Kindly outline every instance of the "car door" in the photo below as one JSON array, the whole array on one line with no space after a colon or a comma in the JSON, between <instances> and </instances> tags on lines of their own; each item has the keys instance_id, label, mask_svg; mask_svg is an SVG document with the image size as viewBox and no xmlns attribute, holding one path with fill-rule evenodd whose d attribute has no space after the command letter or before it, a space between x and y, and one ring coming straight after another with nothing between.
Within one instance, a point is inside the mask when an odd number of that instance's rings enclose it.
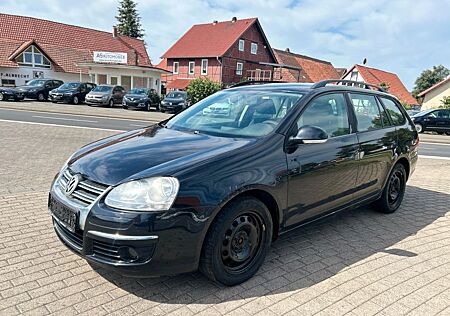
<instances>
[{"instance_id":1,"label":"car door","mask_svg":"<svg viewBox=\"0 0 450 316\"><path fill-rule=\"evenodd\" d=\"M440 109L435 112L437 117L436 116L435 123L435 130L438 132L450 132L450 110L444 109Z\"/></svg>"},{"instance_id":2,"label":"car door","mask_svg":"<svg viewBox=\"0 0 450 316\"><path fill-rule=\"evenodd\" d=\"M87 85L85 83L81 83L79 89L81 102L82 101L84 100L86 95L88 92Z\"/></svg>"},{"instance_id":3,"label":"car door","mask_svg":"<svg viewBox=\"0 0 450 316\"><path fill-rule=\"evenodd\" d=\"M44 85L44 89L43 92L46 97L47 97L50 91L56 88L53 83L53 81L49 80L50 81L46 81Z\"/></svg>"},{"instance_id":4,"label":"car door","mask_svg":"<svg viewBox=\"0 0 450 316\"><path fill-rule=\"evenodd\" d=\"M377 194L382 190L385 178L389 172L394 156L397 143L397 139L396 128L390 122L386 112L374 95L359 93L350 93L348 96L353 107L357 123L357 134L360 147L358 170L358 176L355 189L355 199L365 199Z\"/></svg>"},{"instance_id":5,"label":"car door","mask_svg":"<svg viewBox=\"0 0 450 316\"><path fill-rule=\"evenodd\" d=\"M289 183L288 194L288 209L285 219L285 225L289 227L338 208L352 201L354 187L356 182L358 161L356 160L359 146L357 137L353 130L349 108L343 93L331 93L318 96L308 103L295 123L294 130L306 125L318 126L328 133L329 138L325 143L315 144L302 144L287 153L288 179Z\"/></svg>"}]
</instances>

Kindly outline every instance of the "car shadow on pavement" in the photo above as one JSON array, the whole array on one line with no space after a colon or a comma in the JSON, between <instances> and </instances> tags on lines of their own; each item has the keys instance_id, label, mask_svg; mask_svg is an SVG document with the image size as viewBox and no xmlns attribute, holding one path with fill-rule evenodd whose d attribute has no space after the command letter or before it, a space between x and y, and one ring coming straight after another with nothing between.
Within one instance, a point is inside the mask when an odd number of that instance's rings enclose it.
<instances>
[{"instance_id":1,"label":"car shadow on pavement","mask_svg":"<svg viewBox=\"0 0 450 316\"><path fill-rule=\"evenodd\" d=\"M325 219L297 229L284 235L272 244L271 250L259 272L252 278L243 284L233 287L225 287L209 281L198 272L175 276L143 279L128 278L95 266L97 273L124 290L141 298L155 302L170 304L211 304L297 290L317 284L337 274L347 267L357 264L364 259L363 266L373 254L382 253L387 256L398 256L407 259L420 255L410 250L400 249L402 245L395 245L404 239L414 236L421 230L450 211L450 195L412 186L408 186L402 206L396 213L387 215L379 213L368 207L360 208L334 215Z\"/></svg>"}]
</instances>

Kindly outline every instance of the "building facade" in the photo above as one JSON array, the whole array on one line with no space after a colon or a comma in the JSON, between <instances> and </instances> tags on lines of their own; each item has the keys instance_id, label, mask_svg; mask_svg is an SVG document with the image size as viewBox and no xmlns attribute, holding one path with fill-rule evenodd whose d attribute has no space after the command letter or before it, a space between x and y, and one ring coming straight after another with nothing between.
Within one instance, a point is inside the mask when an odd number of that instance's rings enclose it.
<instances>
[{"instance_id":1,"label":"building facade","mask_svg":"<svg viewBox=\"0 0 450 316\"><path fill-rule=\"evenodd\" d=\"M203 77L228 85L246 80L270 80L273 74L273 66L269 65L276 62L275 57L259 22L257 18L239 20L235 18L228 21L194 25L161 57L165 59L160 63L161 67L166 69L172 73L166 76L167 89L184 89L192 79Z\"/></svg>"},{"instance_id":2,"label":"building facade","mask_svg":"<svg viewBox=\"0 0 450 316\"><path fill-rule=\"evenodd\" d=\"M442 107L442 102L445 97L450 97L450 76L448 78L438 83L422 92L418 96L419 98L423 98L421 109L424 110Z\"/></svg>"},{"instance_id":3,"label":"building facade","mask_svg":"<svg viewBox=\"0 0 450 316\"><path fill-rule=\"evenodd\" d=\"M28 17L4 14L0 14L0 69L0 86L20 86L33 79L42 78L60 79L66 82L71 81L93 82L97 84L113 84L122 85L126 90L135 87L144 87L155 89L159 94L161 87L161 75L166 71L153 66L148 55L143 41L141 40L119 35L114 27L112 33Z\"/></svg>"}]
</instances>

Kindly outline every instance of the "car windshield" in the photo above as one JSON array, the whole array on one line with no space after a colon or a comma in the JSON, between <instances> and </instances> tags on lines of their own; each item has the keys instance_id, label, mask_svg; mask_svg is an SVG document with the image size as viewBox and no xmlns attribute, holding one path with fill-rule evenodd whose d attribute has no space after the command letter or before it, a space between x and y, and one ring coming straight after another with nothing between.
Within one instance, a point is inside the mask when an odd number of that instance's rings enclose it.
<instances>
[{"instance_id":1,"label":"car windshield","mask_svg":"<svg viewBox=\"0 0 450 316\"><path fill-rule=\"evenodd\" d=\"M418 113L412 116L414 117L423 116L428 114L434 111L436 109L429 109L431 110L426 110Z\"/></svg>"},{"instance_id":2,"label":"car windshield","mask_svg":"<svg viewBox=\"0 0 450 316\"><path fill-rule=\"evenodd\" d=\"M148 94L148 89L140 88L135 88L130 90L127 92L130 94Z\"/></svg>"},{"instance_id":3,"label":"car windshield","mask_svg":"<svg viewBox=\"0 0 450 316\"><path fill-rule=\"evenodd\" d=\"M27 86L40 86L44 85L46 81L45 80L35 79L36 80L32 80L26 83Z\"/></svg>"},{"instance_id":4,"label":"car windshield","mask_svg":"<svg viewBox=\"0 0 450 316\"><path fill-rule=\"evenodd\" d=\"M66 83L61 86L60 85L60 89L74 89L79 87L80 85L81 84L77 82L74 82L70 83Z\"/></svg>"},{"instance_id":5,"label":"car windshield","mask_svg":"<svg viewBox=\"0 0 450 316\"><path fill-rule=\"evenodd\" d=\"M241 90L224 90L213 95L197 103L174 117L167 122L165 126L171 129L229 137L259 137L267 135L276 129L281 121L300 99L303 95L298 93L271 91Z\"/></svg>"},{"instance_id":6,"label":"car windshield","mask_svg":"<svg viewBox=\"0 0 450 316\"><path fill-rule=\"evenodd\" d=\"M92 91L97 92L108 92L112 90L112 86L99 86L95 87Z\"/></svg>"},{"instance_id":7,"label":"car windshield","mask_svg":"<svg viewBox=\"0 0 450 316\"><path fill-rule=\"evenodd\" d=\"M181 92L171 92L165 97L170 98L178 98L176 99L184 98L186 94L187 93Z\"/></svg>"}]
</instances>

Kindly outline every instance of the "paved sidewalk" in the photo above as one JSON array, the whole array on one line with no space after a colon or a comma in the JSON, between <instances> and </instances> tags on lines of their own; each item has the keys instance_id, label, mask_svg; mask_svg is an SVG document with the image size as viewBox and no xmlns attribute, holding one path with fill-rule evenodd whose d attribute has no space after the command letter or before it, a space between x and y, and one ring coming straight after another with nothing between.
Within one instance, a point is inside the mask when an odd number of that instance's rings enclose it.
<instances>
[{"instance_id":1,"label":"paved sidewalk","mask_svg":"<svg viewBox=\"0 0 450 316\"><path fill-rule=\"evenodd\" d=\"M366 208L354 210L303 228L284 236L274 244L264 265L256 276L242 285L230 288L221 287L210 283L199 273L151 279L131 279L91 266L63 246L54 234L47 208L47 193L52 178L72 151L84 144L111 134L107 132L66 128L0 122L0 304L0 315L12 315L23 313L35 315L56 314L122 315L133 314L156 315L285 315L403 315L450 315L450 172L450 161L422 159L409 183L403 205L395 214L383 215Z\"/></svg>"},{"instance_id":2,"label":"paved sidewalk","mask_svg":"<svg viewBox=\"0 0 450 316\"><path fill-rule=\"evenodd\" d=\"M152 108L151 112L136 110L125 110L119 105L117 105L113 108L89 106L85 104L75 105L71 104L46 102L28 101L17 102L7 101L0 101L0 108L44 112L55 113L72 114L87 115L103 117L117 118L141 120L147 120L153 122L158 122L170 117L173 114L167 114L159 112Z\"/></svg>"}]
</instances>

